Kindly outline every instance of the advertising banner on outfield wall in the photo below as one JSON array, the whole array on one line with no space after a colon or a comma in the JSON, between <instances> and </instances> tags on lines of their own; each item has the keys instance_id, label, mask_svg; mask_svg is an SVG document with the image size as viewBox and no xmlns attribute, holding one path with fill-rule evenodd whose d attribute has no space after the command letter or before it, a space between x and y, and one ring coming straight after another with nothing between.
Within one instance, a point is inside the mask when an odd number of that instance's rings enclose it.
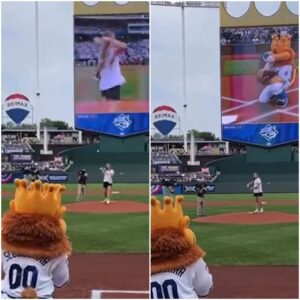
<instances>
[{"instance_id":1,"label":"advertising banner on outfield wall","mask_svg":"<svg viewBox=\"0 0 300 300\"><path fill-rule=\"evenodd\" d=\"M85 130L123 137L149 131L149 2L135 2L101 1L99 2L74 2L74 86L75 108L75 128Z\"/></svg>"},{"instance_id":2,"label":"advertising banner on outfield wall","mask_svg":"<svg viewBox=\"0 0 300 300\"><path fill-rule=\"evenodd\" d=\"M196 194L196 184L192 183L188 183L184 184L179 184L175 186L175 192L174 190L175 195L184 194ZM163 194L163 186L160 184L152 184L151 187L151 194L154 195L159 195ZM215 185L213 184L208 184L207 187L207 192L210 193L211 193L215 192Z\"/></svg>"},{"instance_id":3,"label":"advertising banner on outfield wall","mask_svg":"<svg viewBox=\"0 0 300 300\"><path fill-rule=\"evenodd\" d=\"M39 179L44 182L55 183L59 183L68 182L69 178L68 174L64 172L52 172L44 173L44 172L39 175ZM10 183L14 182L15 179L21 179L25 178L23 172L17 171L15 172L2 172L2 176L1 181L2 184Z\"/></svg>"},{"instance_id":4,"label":"advertising banner on outfield wall","mask_svg":"<svg viewBox=\"0 0 300 300\"><path fill-rule=\"evenodd\" d=\"M185 194L195 194L196 192L196 184L192 183L186 183L188 184L183 184L182 187L182 193ZM213 184L209 184L206 186L207 190L208 193L215 192L215 185Z\"/></svg>"},{"instance_id":5,"label":"advertising banner on outfield wall","mask_svg":"<svg viewBox=\"0 0 300 300\"><path fill-rule=\"evenodd\" d=\"M11 161L14 162L31 162L32 160L32 155L30 154L11 154L10 157Z\"/></svg>"},{"instance_id":6,"label":"advertising banner on outfield wall","mask_svg":"<svg viewBox=\"0 0 300 300\"><path fill-rule=\"evenodd\" d=\"M151 195L162 195L163 193L163 186L159 184L154 184L152 185L151 186ZM174 194L177 195L183 194L182 193L182 185L176 185L175 188Z\"/></svg>"},{"instance_id":7,"label":"advertising banner on outfield wall","mask_svg":"<svg viewBox=\"0 0 300 300\"><path fill-rule=\"evenodd\" d=\"M179 173L181 168L180 167L179 165L158 165L158 173Z\"/></svg>"},{"instance_id":8,"label":"advertising banner on outfield wall","mask_svg":"<svg viewBox=\"0 0 300 300\"><path fill-rule=\"evenodd\" d=\"M223 2L220 6L221 17L220 40L221 62L221 104L222 126L222 139L269 147L285 144L298 140L298 123L299 119L298 112L299 87L298 80L299 73L298 64L299 51L298 22L298 12L290 7L288 2L270 2L268 6L262 3L246 1L242 4L230 2ZM243 6L244 10L239 13L239 6Z\"/></svg>"}]
</instances>

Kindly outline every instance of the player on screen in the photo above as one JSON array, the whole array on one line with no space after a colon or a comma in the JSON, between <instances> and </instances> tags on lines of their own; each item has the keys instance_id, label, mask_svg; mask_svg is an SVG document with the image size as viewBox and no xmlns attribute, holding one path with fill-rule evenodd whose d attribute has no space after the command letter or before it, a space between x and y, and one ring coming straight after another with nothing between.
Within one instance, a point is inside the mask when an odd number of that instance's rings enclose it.
<instances>
[{"instance_id":1,"label":"player on screen","mask_svg":"<svg viewBox=\"0 0 300 300\"><path fill-rule=\"evenodd\" d=\"M257 172L256 171L253 175L253 181L249 182L247 185L247 187L251 189L253 191L253 195L255 198L256 204L256 208L254 212L252 213L263 213L264 210L263 207L262 199L263 195L262 182Z\"/></svg>"},{"instance_id":2,"label":"player on screen","mask_svg":"<svg viewBox=\"0 0 300 300\"><path fill-rule=\"evenodd\" d=\"M105 198L103 202L104 203L108 205L109 203L110 205L110 200L112 192L113 177L115 173L110 164L108 162L104 168L102 166L100 169L102 172L104 176L103 178L103 182L104 194Z\"/></svg>"},{"instance_id":3,"label":"player on screen","mask_svg":"<svg viewBox=\"0 0 300 300\"><path fill-rule=\"evenodd\" d=\"M196 185L197 204L197 215L202 217L205 216L205 195L207 192L207 186L215 181L220 174L220 172L216 172L216 175L211 179L206 179L204 175L201 179L198 179Z\"/></svg>"},{"instance_id":4,"label":"player on screen","mask_svg":"<svg viewBox=\"0 0 300 300\"><path fill-rule=\"evenodd\" d=\"M203 258L206 253L196 244L196 237L192 230L188 228L190 220L188 216L184 216L182 208L183 196L177 196L175 201L170 197L164 197L163 207L161 207L161 202L154 197L151 198L151 299L196 299L200 297L204 297L208 295L213 285L212 277Z\"/></svg>"},{"instance_id":5,"label":"player on screen","mask_svg":"<svg viewBox=\"0 0 300 300\"><path fill-rule=\"evenodd\" d=\"M105 100L120 100L120 92L121 86L127 83L121 72L119 57L120 53L121 54L126 50L127 46L124 42L119 41L115 38L115 34L111 31L106 31L100 39L96 37L95 42L100 43L100 47L99 52L97 68L95 74L95 75L99 80L99 88L101 93Z\"/></svg>"}]
</instances>

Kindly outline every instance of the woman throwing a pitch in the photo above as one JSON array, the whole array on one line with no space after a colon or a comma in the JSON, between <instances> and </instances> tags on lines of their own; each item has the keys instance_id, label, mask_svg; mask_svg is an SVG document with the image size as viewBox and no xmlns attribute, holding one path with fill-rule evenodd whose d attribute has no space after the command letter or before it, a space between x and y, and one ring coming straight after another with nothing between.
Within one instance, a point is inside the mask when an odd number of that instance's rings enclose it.
<instances>
[{"instance_id":1,"label":"woman throwing a pitch","mask_svg":"<svg viewBox=\"0 0 300 300\"><path fill-rule=\"evenodd\" d=\"M253 175L254 178L253 181L249 182L246 186L252 190L253 190L253 194L255 198L256 202L256 208L254 212L252 213L263 213L263 208L262 199L263 193L262 186L262 182L260 178L256 172Z\"/></svg>"},{"instance_id":2,"label":"woman throwing a pitch","mask_svg":"<svg viewBox=\"0 0 300 300\"><path fill-rule=\"evenodd\" d=\"M97 41L100 42L100 48L99 52L98 63L95 76L99 79L99 88L105 100L120 100L120 88L126 81L121 72L119 57L127 48L126 44L122 42L115 39L115 35L112 31L108 31L103 34L100 40L97 37Z\"/></svg>"},{"instance_id":3,"label":"woman throwing a pitch","mask_svg":"<svg viewBox=\"0 0 300 300\"><path fill-rule=\"evenodd\" d=\"M104 203L109 204L112 191L112 185L113 181L112 177L114 176L114 171L109 163L108 162L104 168L102 166L100 169L104 175L103 182L104 193L105 199L103 202Z\"/></svg>"}]
</instances>

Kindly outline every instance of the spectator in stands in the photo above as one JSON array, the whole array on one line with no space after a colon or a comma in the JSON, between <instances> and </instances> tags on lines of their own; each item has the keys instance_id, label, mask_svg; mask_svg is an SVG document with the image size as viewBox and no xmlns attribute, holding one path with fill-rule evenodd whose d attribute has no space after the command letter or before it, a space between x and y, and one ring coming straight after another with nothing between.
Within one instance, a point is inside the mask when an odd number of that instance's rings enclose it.
<instances>
[{"instance_id":1,"label":"spectator in stands","mask_svg":"<svg viewBox=\"0 0 300 300\"><path fill-rule=\"evenodd\" d=\"M271 43L271 36L277 32L285 31L291 35L293 41L298 41L298 30L297 26L278 26L275 31L273 27L255 27L249 28L251 27L243 28L226 28L221 31L221 35L220 39L221 45L242 44L258 44L263 45Z\"/></svg>"}]
</instances>

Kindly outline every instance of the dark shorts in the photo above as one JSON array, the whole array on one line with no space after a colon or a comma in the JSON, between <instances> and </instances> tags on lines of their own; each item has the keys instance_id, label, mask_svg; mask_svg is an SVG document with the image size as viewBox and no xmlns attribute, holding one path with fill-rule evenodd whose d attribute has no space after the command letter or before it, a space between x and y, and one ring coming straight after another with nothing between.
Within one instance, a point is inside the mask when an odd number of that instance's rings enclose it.
<instances>
[{"instance_id":1,"label":"dark shorts","mask_svg":"<svg viewBox=\"0 0 300 300\"><path fill-rule=\"evenodd\" d=\"M120 100L120 85L113 87L109 89L101 91L103 97L104 97L108 100Z\"/></svg>"},{"instance_id":2,"label":"dark shorts","mask_svg":"<svg viewBox=\"0 0 300 300\"><path fill-rule=\"evenodd\" d=\"M205 193L197 193L197 197L202 198L206 197L205 196Z\"/></svg>"},{"instance_id":3,"label":"dark shorts","mask_svg":"<svg viewBox=\"0 0 300 300\"><path fill-rule=\"evenodd\" d=\"M108 182L103 182L103 187L106 188L109 186L112 186L112 184Z\"/></svg>"},{"instance_id":4,"label":"dark shorts","mask_svg":"<svg viewBox=\"0 0 300 300\"><path fill-rule=\"evenodd\" d=\"M254 193L254 195L253 193L254 197L262 197L263 195L263 193Z\"/></svg>"}]
</instances>

